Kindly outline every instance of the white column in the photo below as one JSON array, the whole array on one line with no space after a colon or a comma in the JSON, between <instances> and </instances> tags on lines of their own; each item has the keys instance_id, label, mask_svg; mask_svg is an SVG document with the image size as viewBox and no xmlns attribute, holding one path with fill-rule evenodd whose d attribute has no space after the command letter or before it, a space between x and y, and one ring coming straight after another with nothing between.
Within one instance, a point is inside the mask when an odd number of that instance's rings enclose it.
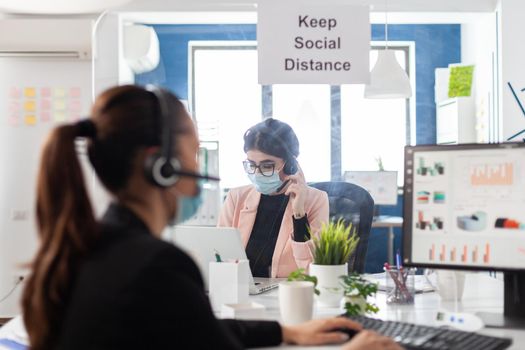
<instances>
[{"instance_id":1,"label":"white column","mask_svg":"<svg viewBox=\"0 0 525 350\"><path fill-rule=\"evenodd\" d=\"M515 138L516 141L521 141L525 138L525 92L520 91L525 88L525 1L521 0L500 0L496 10L496 14L498 18L498 31L499 89L499 114L500 118L499 123L499 136L501 141L507 141L511 136L523 131L524 132ZM512 85L516 95L515 97L508 83Z\"/></svg>"}]
</instances>

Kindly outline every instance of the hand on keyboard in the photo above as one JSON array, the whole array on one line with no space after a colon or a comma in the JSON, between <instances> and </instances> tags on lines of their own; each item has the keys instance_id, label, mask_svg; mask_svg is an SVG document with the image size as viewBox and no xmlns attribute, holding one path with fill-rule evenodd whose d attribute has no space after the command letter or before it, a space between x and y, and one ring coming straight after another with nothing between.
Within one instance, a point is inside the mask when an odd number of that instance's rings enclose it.
<instances>
[{"instance_id":1,"label":"hand on keyboard","mask_svg":"<svg viewBox=\"0 0 525 350\"><path fill-rule=\"evenodd\" d=\"M372 331L364 330L359 332L348 342L342 347L342 350L402 350L403 348L396 343L389 337L382 336Z\"/></svg>"},{"instance_id":2,"label":"hand on keyboard","mask_svg":"<svg viewBox=\"0 0 525 350\"><path fill-rule=\"evenodd\" d=\"M283 337L283 341L290 344L307 345L336 344L342 343L350 338L349 330L353 330L358 331L362 329L361 325L354 321L340 317L334 318L312 320L301 324L290 326L282 326ZM351 335L356 334L352 332Z\"/></svg>"},{"instance_id":3,"label":"hand on keyboard","mask_svg":"<svg viewBox=\"0 0 525 350\"><path fill-rule=\"evenodd\" d=\"M512 343L512 339L495 337L474 333L437 327L426 326L396 321L388 321L361 316L349 316L349 318L360 323L365 330L372 330L384 336L391 337L394 341L408 349L415 350L502 350L508 348ZM353 347L345 347L344 350L353 350ZM359 334L353 339L358 339Z\"/></svg>"}]
</instances>

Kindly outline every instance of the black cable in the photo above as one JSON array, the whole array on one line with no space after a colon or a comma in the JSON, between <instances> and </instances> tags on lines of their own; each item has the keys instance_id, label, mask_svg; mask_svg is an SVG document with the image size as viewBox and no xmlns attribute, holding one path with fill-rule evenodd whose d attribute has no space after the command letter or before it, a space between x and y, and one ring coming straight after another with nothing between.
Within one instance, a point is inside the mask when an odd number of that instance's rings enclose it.
<instances>
[{"instance_id":1,"label":"black cable","mask_svg":"<svg viewBox=\"0 0 525 350\"><path fill-rule=\"evenodd\" d=\"M0 299L0 303L4 302L4 301L8 299L11 295L17 288L22 282L24 279L23 277L19 277L18 281L17 281L13 287L4 297Z\"/></svg>"}]
</instances>

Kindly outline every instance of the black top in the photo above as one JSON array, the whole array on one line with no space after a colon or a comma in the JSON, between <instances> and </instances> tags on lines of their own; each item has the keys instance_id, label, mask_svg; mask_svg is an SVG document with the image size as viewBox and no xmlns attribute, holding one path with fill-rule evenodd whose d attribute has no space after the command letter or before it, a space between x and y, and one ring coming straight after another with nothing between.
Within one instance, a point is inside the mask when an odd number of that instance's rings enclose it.
<instances>
[{"instance_id":1,"label":"black top","mask_svg":"<svg viewBox=\"0 0 525 350\"><path fill-rule=\"evenodd\" d=\"M216 320L203 287L203 282L196 265L186 254L173 245L155 238L140 219L134 213L122 206L111 204L101 223L102 236L95 249L81 266L75 280L70 298L66 305L66 313L56 349L80 350L87 349L239 349L252 346L268 346L281 344L281 327L277 322L257 321Z\"/></svg>"},{"instance_id":2,"label":"black top","mask_svg":"<svg viewBox=\"0 0 525 350\"><path fill-rule=\"evenodd\" d=\"M254 277L270 277L272 260L273 254L281 225L287 205L290 197L280 193L280 195L261 195L252 231L246 247L246 253L250 263L250 268ZM293 218L294 236L294 240L298 242L304 242L309 239L308 226L308 221L306 215L299 219Z\"/></svg>"}]
</instances>

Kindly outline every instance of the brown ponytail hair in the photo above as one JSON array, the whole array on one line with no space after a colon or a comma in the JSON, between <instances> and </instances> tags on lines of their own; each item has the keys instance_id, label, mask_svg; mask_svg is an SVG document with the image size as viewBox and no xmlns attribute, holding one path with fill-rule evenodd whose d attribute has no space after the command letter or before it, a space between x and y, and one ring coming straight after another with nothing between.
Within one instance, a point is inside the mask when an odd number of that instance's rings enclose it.
<instances>
[{"instance_id":1,"label":"brown ponytail hair","mask_svg":"<svg viewBox=\"0 0 525 350\"><path fill-rule=\"evenodd\" d=\"M37 183L36 216L40 245L32 265L32 273L29 277L22 296L23 316L30 343L30 350L51 349L56 345L74 278L83 260L90 252L100 236L75 148L75 137L84 136L84 125L78 123L57 127L52 131L43 149ZM160 122L158 104L154 95L142 88L135 86L122 86L107 90L97 98L92 110L91 127L96 131L88 143L89 159L103 185L114 194L124 189L131 175L133 162L139 148L160 145ZM172 105L173 117L180 120L186 113L182 104L175 96L170 95L169 101Z\"/></svg>"},{"instance_id":2,"label":"brown ponytail hair","mask_svg":"<svg viewBox=\"0 0 525 350\"><path fill-rule=\"evenodd\" d=\"M96 224L93 212L84 183L84 180L75 148L75 141L77 130L75 125L64 125L53 130L43 150L37 186L36 215L40 241L40 246L33 267L33 273L29 278L23 295L24 319L29 336L32 350L47 349L49 344L54 344L52 336L56 334L59 315L63 314L65 299L73 271L79 255L86 253L96 238Z\"/></svg>"}]
</instances>

